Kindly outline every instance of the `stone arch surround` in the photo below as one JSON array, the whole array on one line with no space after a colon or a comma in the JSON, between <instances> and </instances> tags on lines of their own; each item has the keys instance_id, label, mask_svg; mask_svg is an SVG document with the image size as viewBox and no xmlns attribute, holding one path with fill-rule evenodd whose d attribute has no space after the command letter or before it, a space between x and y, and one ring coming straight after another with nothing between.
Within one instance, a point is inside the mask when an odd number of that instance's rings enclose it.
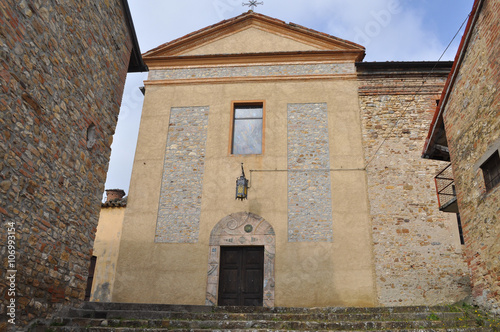
<instances>
[{"instance_id":1,"label":"stone arch surround","mask_svg":"<svg viewBox=\"0 0 500 332\"><path fill-rule=\"evenodd\" d=\"M206 305L217 305L219 275L220 253L221 246L264 246L264 287L263 307L274 307L275 295L274 263L275 261L275 235L274 230L270 224L261 217L255 214L247 212L237 212L229 215L220 220L212 230L210 237L209 245L208 277L207 282Z\"/></svg>"}]
</instances>

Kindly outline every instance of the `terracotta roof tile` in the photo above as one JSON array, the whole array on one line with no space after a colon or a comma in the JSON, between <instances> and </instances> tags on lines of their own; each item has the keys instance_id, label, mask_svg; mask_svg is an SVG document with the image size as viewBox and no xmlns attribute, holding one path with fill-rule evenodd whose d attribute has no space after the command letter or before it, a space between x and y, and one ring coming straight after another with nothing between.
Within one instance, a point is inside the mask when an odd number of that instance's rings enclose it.
<instances>
[{"instance_id":1,"label":"terracotta roof tile","mask_svg":"<svg viewBox=\"0 0 500 332\"><path fill-rule=\"evenodd\" d=\"M127 205L128 196L127 196L120 199L115 199L101 204L102 209L103 208L114 207L126 207Z\"/></svg>"}]
</instances>

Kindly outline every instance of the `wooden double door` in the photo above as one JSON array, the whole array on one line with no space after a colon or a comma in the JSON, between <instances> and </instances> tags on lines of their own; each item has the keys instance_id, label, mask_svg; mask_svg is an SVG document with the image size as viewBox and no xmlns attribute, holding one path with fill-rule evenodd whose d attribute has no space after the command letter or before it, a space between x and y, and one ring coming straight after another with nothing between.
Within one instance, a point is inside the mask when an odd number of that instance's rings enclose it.
<instances>
[{"instance_id":1,"label":"wooden double door","mask_svg":"<svg viewBox=\"0 0 500 332\"><path fill-rule=\"evenodd\" d=\"M230 246L226 247L221 247L221 251L219 275L219 282L218 305L235 306L263 306L263 300L264 252L264 247L258 246Z\"/></svg>"}]
</instances>

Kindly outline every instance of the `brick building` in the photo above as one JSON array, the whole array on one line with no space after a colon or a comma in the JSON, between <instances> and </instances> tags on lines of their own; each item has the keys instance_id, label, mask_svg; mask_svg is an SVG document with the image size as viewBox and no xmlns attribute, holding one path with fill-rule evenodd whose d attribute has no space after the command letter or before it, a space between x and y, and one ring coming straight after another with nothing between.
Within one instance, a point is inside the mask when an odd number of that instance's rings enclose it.
<instances>
[{"instance_id":1,"label":"brick building","mask_svg":"<svg viewBox=\"0 0 500 332\"><path fill-rule=\"evenodd\" d=\"M365 49L357 44L250 11L160 46L144 54L149 73L135 159L111 299L116 302L196 304L246 304L270 306L375 306L453 303L466 297L470 293L467 267L463 259L456 219L436 208L433 175L445 164L437 161L430 165L420 158L420 151L438 99L452 63L363 63ZM235 180L241 173L241 162L250 184L247 200L235 200ZM244 289L253 291L248 298Z\"/></svg>"},{"instance_id":2,"label":"brick building","mask_svg":"<svg viewBox=\"0 0 500 332\"><path fill-rule=\"evenodd\" d=\"M500 313L500 176L500 123L499 98L500 65L498 60L500 56L500 0L476 0L465 32L452 69L442 95L440 104L435 113L423 154L424 158L447 161L451 163L452 174L444 177L441 173L436 177L441 209L459 213L463 226L463 234L472 284L472 296L476 303L496 313Z\"/></svg>"},{"instance_id":3,"label":"brick building","mask_svg":"<svg viewBox=\"0 0 500 332\"><path fill-rule=\"evenodd\" d=\"M110 147L117 119L127 72L145 71L126 0L68 1L21 1L5 0L0 3L0 213L2 228L0 234L2 265L0 276L0 331L12 326L21 327L35 318L47 317L64 305L77 306L83 300L93 243L110 154Z\"/></svg>"}]
</instances>

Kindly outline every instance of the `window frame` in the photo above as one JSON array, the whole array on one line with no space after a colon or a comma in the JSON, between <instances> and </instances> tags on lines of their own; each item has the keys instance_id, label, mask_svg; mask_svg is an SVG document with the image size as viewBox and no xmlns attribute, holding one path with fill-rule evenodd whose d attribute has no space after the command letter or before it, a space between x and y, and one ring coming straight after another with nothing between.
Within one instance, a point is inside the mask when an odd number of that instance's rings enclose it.
<instances>
[{"instance_id":1,"label":"window frame","mask_svg":"<svg viewBox=\"0 0 500 332\"><path fill-rule=\"evenodd\" d=\"M484 175L483 166L496 152L500 156L500 137L499 137L488 145L489 146L483 154L478 158L473 167L473 171L475 172L476 176L482 176L483 183L482 190L484 190L483 194L488 194L500 186L497 184L492 189L488 189ZM481 174L476 173L480 172Z\"/></svg>"},{"instance_id":2,"label":"window frame","mask_svg":"<svg viewBox=\"0 0 500 332\"><path fill-rule=\"evenodd\" d=\"M480 167L482 171L483 175L484 185L485 183L486 192L490 192L498 186L500 185L500 151L496 150L482 163ZM492 169L488 167L488 163L495 163L494 171L497 173L495 177L491 178L491 171ZM493 179L494 180L499 182L494 183Z\"/></svg>"},{"instance_id":3,"label":"window frame","mask_svg":"<svg viewBox=\"0 0 500 332\"><path fill-rule=\"evenodd\" d=\"M239 100L237 101L231 101L230 124L229 138L228 151L228 156L256 156L263 155L265 151L265 138L266 116L266 104L265 100ZM262 123L261 154L234 154L233 151L234 129L235 119L235 111L238 106L262 106Z\"/></svg>"}]
</instances>

